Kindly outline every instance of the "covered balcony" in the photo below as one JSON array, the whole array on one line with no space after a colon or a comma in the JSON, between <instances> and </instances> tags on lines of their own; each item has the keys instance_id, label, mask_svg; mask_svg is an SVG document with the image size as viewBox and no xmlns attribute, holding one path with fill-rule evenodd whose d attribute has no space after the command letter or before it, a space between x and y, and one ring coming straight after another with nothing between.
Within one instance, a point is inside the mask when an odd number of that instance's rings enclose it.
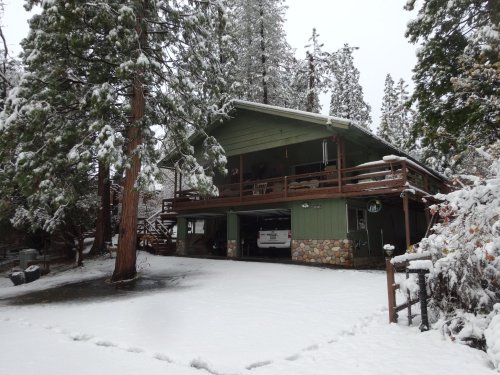
<instances>
[{"instance_id":1,"label":"covered balcony","mask_svg":"<svg viewBox=\"0 0 500 375\"><path fill-rule=\"evenodd\" d=\"M218 196L203 196L194 190L183 187L182 176L177 177L173 207L175 211L203 208L209 208L282 202L287 201L396 194L411 188L421 196L436 193L445 189L441 178L410 159L391 155L376 154L337 137L329 137L245 154L235 155L228 158L228 174L224 176L216 176L214 180L219 192Z\"/></svg>"}]
</instances>

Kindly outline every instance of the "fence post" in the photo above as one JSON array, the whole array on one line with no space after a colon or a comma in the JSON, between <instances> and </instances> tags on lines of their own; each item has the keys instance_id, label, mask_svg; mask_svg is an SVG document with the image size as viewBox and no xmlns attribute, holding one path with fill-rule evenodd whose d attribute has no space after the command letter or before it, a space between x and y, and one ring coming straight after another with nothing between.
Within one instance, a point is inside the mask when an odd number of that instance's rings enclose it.
<instances>
[{"instance_id":1,"label":"fence post","mask_svg":"<svg viewBox=\"0 0 500 375\"><path fill-rule=\"evenodd\" d=\"M429 324L427 306L427 294L426 289L425 274L429 272L428 270L421 270L418 274L419 293L419 297L421 310L421 323L419 328L421 332L429 330Z\"/></svg>"},{"instance_id":2,"label":"fence post","mask_svg":"<svg viewBox=\"0 0 500 375\"><path fill-rule=\"evenodd\" d=\"M416 273L418 276L419 294L419 298L421 313L421 323L419 327L421 332L429 330L429 326L427 306L427 296L425 276L430 271L427 269L409 269L408 271L411 273Z\"/></svg>"},{"instance_id":3,"label":"fence post","mask_svg":"<svg viewBox=\"0 0 500 375\"><path fill-rule=\"evenodd\" d=\"M394 273L394 267L391 262L391 257L385 257L386 265L387 284L388 298L388 303L389 323L397 323L397 315L395 310L396 302L394 284L395 284Z\"/></svg>"}]
</instances>

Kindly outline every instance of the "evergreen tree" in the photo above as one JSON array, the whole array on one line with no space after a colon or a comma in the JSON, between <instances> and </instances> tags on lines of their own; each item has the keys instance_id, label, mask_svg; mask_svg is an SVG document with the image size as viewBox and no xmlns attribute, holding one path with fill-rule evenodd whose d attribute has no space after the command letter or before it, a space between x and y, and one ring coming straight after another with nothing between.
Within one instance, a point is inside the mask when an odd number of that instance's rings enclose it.
<instances>
[{"instance_id":1,"label":"evergreen tree","mask_svg":"<svg viewBox=\"0 0 500 375\"><path fill-rule=\"evenodd\" d=\"M291 58L286 67L282 78L283 86L283 99L281 105L288 108L306 111L307 109L307 102L309 90L309 85L310 81L307 73L309 64L305 59L300 60L295 58Z\"/></svg>"},{"instance_id":2,"label":"evergreen tree","mask_svg":"<svg viewBox=\"0 0 500 375\"><path fill-rule=\"evenodd\" d=\"M410 105L410 98L408 90L408 86L402 78L398 82L396 86L397 105L396 110L396 116L398 123L398 125L395 130L395 145L401 149L407 151L412 148L410 140L410 134L413 127L414 119L414 112Z\"/></svg>"},{"instance_id":3,"label":"evergreen tree","mask_svg":"<svg viewBox=\"0 0 500 375\"><path fill-rule=\"evenodd\" d=\"M0 24L0 111L3 110L6 97L9 90L16 85L20 77L21 68L18 61L10 56L7 44L7 41L3 32L2 26ZM4 3L0 1L0 19L3 19L3 11Z\"/></svg>"},{"instance_id":4,"label":"evergreen tree","mask_svg":"<svg viewBox=\"0 0 500 375\"><path fill-rule=\"evenodd\" d=\"M397 105L397 95L394 87L395 83L390 74L387 74L384 85L384 95L382 100L381 111L381 121L378 130L377 135L388 142L394 144L393 129L396 122L395 117L395 112Z\"/></svg>"},{"instance_id":5,"label":"evergreen tree","mask_svg":"<svg viewBox=\"0 0 500 375\"><path fill-rule=\"evenodd\" d=\"M381 108L381 123L378 130L377 135L400 149L407 151L409 150L409 141L413 118L413 112L409 105L409 97L406 84L402 78L395 84L390 74L387 74L385 82L384 95Z\"/></svg>"},{"instance_id":6,"label":"evergreen tree","mask_svg":"<svg viewBox=\"0 0 500 375\"><path fill-rule=\"evenodd\" d=\"M285 105L295 100L290 98L291 93L289 74L294 65L294 58L290 47L286 41L286 37L284 29L284 17L286 9L283 0L232 0L232 14L233 22L232 33L235 44L234 48L237 56L237 61L235 73L236 84L233 91L235 96L247 100L275 105Z\"/></svg>"},{"instance_id":7,"label":"evergreen tree","mask_svg":"<svg viewBox=\"0 0 500 375\"><path fill-rule=\"evenodd\" d=\"M330 62L333 73L334 80L331 89L332 91L330 105L330 115L352 120L356 122L360 125L368 129L371 122L371 117L370 115L371 107L364 101L362 88L359 82L359 71L354 65L354 60L352 54L353 48L346 43L343 48L333 54Z\"/></svg>"},{"instance_id":8,"label":"evergreen tree","mask_svg":"<svg viewBox=\"0 0 500 375\"><path fill-rule=\"evenodd\" d=\"M499 2L492 0L451 0L424 0L422 4L417 18L409 23L406 35L412 43L421 42L422 46L417 55L418 61L414 71L415 90L412 99L417 105L418 114L413 136L423 136L423 147L429 151L438 152L442 155L437 160L442 160L445 166L469 146L478 146L491 143L500 137L499 116L499 45ZM415 0L410 0L405 9L414 10Z\"/></svg>"},{"instance_id":9,"label":"evergreen tree","mask_svg":"<svg viewBox=\"0 0 500 375\"><path fill-rule=\"evenodd\" d=\"M0 139L13 141L16 145L9 154L2 153L2 160L9 160L1 174L2 179L10 177L20 186L26 202L18 208L14 219L16 223L28 222L32 227L51 232L68 222L70 211L87 201L90 174L95 173L95 158L116 169L125 171L123 204L116 265L113 280L127 279L135 276L136 230L138 191L152 184L158 171L156 165L161 155L157 147L152 125L164 126L164 132L178 148L182 156L177 167L190 177L188 182L212 192L211 179L214 164L223 167L225 159L215 139L208 137L204 143L208 150L203 155L203 167L199 164L187 142L187 136L194 130L203 133L204 126L225 113L221 108L227 92L221 67L220 41L217 37L224 10L212 2L163 3L136 0L77 3L55 0L50 2L30 0L27 8L40 4L43 10L30 21L31 32L23 43L24 51L23 59L27 69L17 89L11 91L0 119Z\"/></svg>"},{"instance_id":10,"label":"evergreen tree","mask_svg":"<svg viewBox=\"0 0 500 375\"><path fill-rule=\"evenodd\" d=\"M319 35L314 27L310 40L309 40L310 44L305 46L309 49L306 52L307 76L307 98L306 111L311 112L319 113L321 109L321 105L319 101L319 97L320 93L324 92L329 82L329 59L331 58L330 54L322 50L323 45L318 41Z\"/></svg>"}]
</instances>

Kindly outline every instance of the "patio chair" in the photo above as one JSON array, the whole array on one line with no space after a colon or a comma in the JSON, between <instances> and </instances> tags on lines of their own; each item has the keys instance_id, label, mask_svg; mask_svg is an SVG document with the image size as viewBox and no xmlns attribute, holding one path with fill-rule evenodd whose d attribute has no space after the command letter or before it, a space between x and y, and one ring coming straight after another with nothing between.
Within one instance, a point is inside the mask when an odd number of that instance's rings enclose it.
<instances>
[{"instance_id":1,"label":"patio chair","mask_svg":"<svg viewBox=\"0 0 500 375\"><path fill-rule=\"evenodd\" d=\"M255 183L253 187L253 195L262 195L266 194L267 190L267 182L262 182L264 183Z\"/></svg>"}]
</instances>

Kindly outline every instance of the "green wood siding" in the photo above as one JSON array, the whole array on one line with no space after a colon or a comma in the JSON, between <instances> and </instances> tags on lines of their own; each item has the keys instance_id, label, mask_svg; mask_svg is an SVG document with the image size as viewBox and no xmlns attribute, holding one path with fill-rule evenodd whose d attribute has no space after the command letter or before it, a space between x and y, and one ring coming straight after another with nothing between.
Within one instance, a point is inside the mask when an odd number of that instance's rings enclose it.
<instances>
[{"instance_id":1,"label":"green wood siding","mask_svg":"<svg viewBox=\"0 0 500 375\"><path fill-rule=\"evenodd\" d=\"M347 230L346 217L346 208L344 199L334 199L330 200L316 200L309 202L309 207L305 208L301 207L304 202L297 202L292 204L292 234L293 238L298 240L315 239L319 240L336 239L345 239Z\"/></svg>"},{"instance_id":2,"label":"green wood siding","mask_svg":"<svg viewBox=\"0 0 500 375\"><path fill-rule=\"evenodd\" d=\"M330 136L334 134L323 125L305 122L298 120L251 112L240 110L237 117L230 120L214 129L211 134L218 140L225 150L227 156L237 155L281 146L298 143Z\"/></svg>"}]
</instances>

